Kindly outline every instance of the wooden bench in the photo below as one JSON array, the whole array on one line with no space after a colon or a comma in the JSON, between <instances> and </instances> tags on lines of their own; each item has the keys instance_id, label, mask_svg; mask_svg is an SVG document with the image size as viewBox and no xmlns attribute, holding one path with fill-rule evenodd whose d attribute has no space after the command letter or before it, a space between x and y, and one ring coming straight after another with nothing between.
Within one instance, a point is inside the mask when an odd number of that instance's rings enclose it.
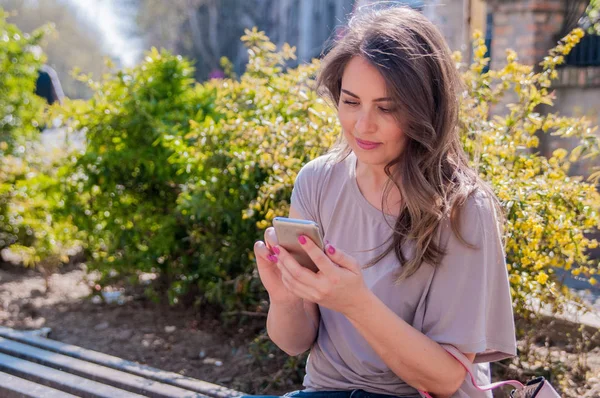
<instances>
[{"instance_id":1,"label":"wooden bench","mask_svg":"<svg viewBox=\"0 0 600 398\"><path fill-rule=\"evenodd\" d=\"M148 397L165 398L212 397L216 398L237 397L244 394L225 387L173 373L142 365L116 357L51 340L31 332L18 331L0 326L0 398L41 397L45 398L66 397L86 397L119 398Z\"/></svg>"}]
</instances>

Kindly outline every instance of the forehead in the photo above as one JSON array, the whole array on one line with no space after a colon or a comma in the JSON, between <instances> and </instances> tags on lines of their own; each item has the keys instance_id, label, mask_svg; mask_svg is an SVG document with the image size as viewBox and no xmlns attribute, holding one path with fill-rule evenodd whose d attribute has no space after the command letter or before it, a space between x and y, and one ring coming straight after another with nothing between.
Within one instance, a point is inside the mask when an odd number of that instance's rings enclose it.
<instances>
[{"instance_id":1,"label":"forehead","mask_svg":"<svg viewBox=\"0 0 600 398\"><path fill-rule=\"evenodd\" d=\"M355 56L349 61L344 70L342 77L342 88L352 92L360 97L364 96L369 97L373 96L375 98L385 96L387 90L385 80L377 68L360 56Z\"/></svg>"}]
</instances>

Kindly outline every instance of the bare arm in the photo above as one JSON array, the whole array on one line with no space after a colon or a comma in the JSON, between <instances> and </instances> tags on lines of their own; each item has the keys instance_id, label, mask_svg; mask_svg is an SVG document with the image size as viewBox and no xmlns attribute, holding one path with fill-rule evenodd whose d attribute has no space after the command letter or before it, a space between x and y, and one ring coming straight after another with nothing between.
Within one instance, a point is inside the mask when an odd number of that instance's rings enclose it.
<instances>
[{"instance_id":1,"label":"bare arm","mask_svg":"<svg viewBox=\"0 0 600 398\"><path fill-rule=\"evenodd\" d=\"M317 335L318 328L313 326L314 316L319 317L318 308L316 309L316 313L312 310L306 309L317 305L310 302L308 306L304 304L302 299L296 303L275 303L271 302L267 320L267 331L270 338L278 347L291 356L296 356L301 354L310 348L315 340Z\"/></svg>"},{"instance_id":2,"label":"bare arm","mask_svg":"<svg viewBox=\"0 0 600 398\"><path fill-rule=\"evenodd\" d=\"M317 304L300 298L291 302L275 302L271 299L267 322L267 332L272 341L280 348L290 356L296 356L310 349L316 338L320 321L320 313ZM300 214L291 206L289 218L302 218Z\"/></svg>"},{"instance_id":3,"label":"bare arm","mask_svg":"<svg viewBox=\"0 0 600 398\"><path fill-rule=\"evenodd\" d=\"M363 306L354 308L352 313L346 315L352 324L391 370L410 385L420 390L429 391L435 398L449 398L458 390L466 376L466 371L461 364L457 361L437 343L414 328L399 317L374 295L370 293L367 299L363 300ZM472 362L475 357L475 353L463 353ZM386 328L380 328L383 323Z\"/></svg>"}]
</instances>

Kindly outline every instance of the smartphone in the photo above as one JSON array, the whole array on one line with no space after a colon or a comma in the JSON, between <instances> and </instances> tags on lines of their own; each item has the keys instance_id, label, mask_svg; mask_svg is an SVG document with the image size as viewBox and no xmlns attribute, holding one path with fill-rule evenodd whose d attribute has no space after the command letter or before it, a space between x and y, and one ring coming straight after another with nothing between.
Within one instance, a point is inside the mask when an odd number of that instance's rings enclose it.
<instances>
[{"instance_id":1,"label":"smartphone","mask_svg":"<svg viewBox=\"0 0 600 398\"><path fill-rule=\"evenodd\" d=\"M319 225L315 222L307 220L279 217L273 218L273 225L275 230L279 245L287 250L299 264L315 272L320 271L303 248L298 239L299 235L304 235L311 239L323 251L324 247L323 239Z\"/></svg>"}]
</instances>

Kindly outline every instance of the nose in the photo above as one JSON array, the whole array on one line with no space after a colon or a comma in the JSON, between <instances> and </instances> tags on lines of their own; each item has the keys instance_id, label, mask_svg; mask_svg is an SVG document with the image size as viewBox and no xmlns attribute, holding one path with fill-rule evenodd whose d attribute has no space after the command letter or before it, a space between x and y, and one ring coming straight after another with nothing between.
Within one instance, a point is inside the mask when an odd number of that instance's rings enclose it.
<instances>
[{"instance_id":1,"label":"nose","mask_svg":"<svg viewBox=\"0 0 600 398\"><path fill-rule=\"evenodd\" d=\"M375 115L368 109L364 109L359 112L355 127L356 131L362 134L368 134L376 131L376 126Z\"/></svg>"}]
</instances>

